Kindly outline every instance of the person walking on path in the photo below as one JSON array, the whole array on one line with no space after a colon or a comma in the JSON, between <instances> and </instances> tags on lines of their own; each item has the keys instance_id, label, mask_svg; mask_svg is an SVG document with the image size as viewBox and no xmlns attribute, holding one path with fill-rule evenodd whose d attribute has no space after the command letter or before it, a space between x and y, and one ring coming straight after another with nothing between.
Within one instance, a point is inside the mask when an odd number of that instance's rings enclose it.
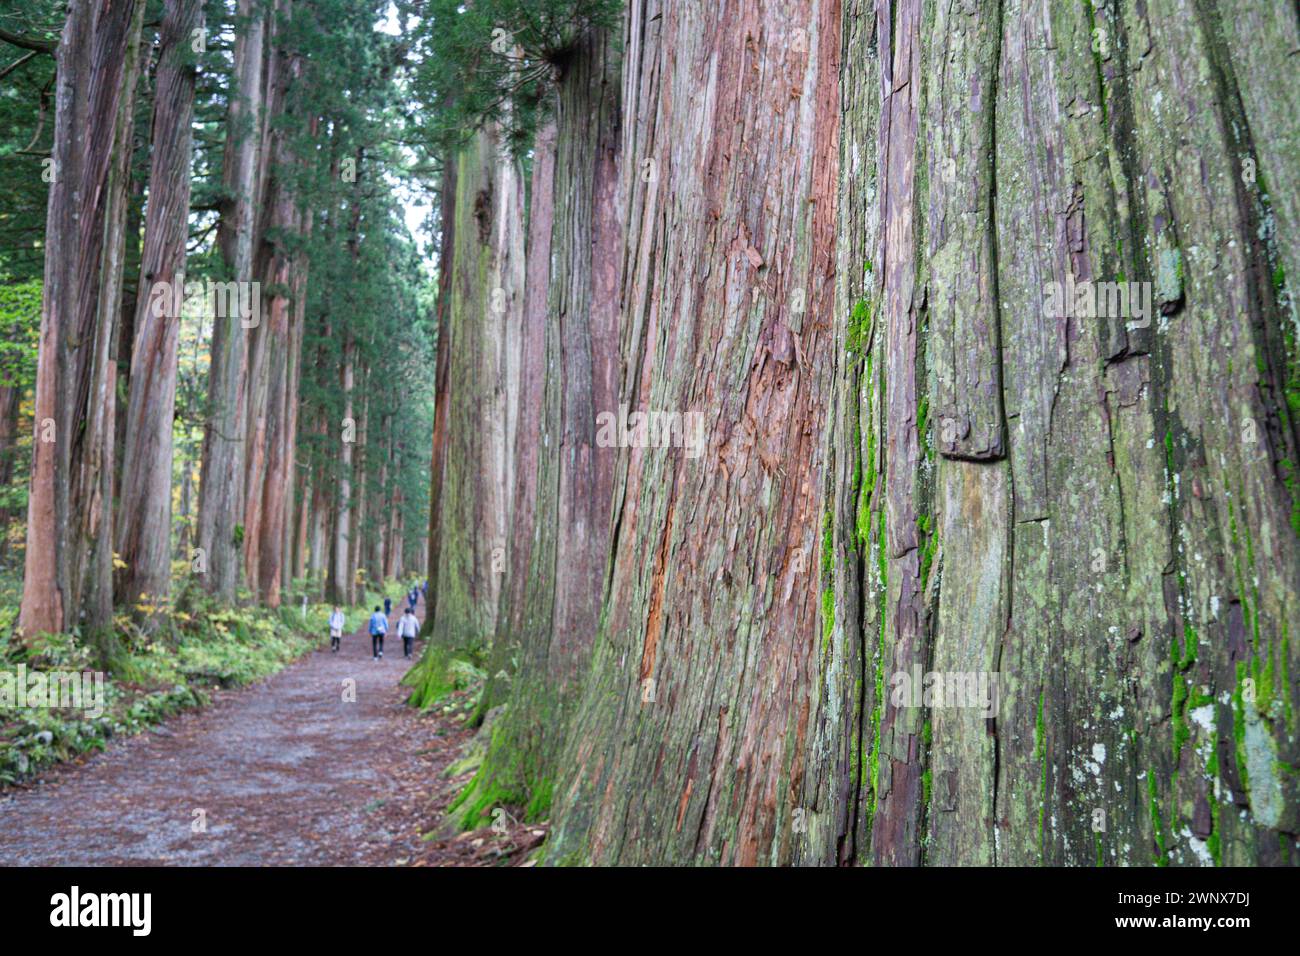
<instances>
[{"instance_id":1,"label":"person walking on path","mask_svg":"<svg viewBox=\"0 0 1300 956\"><path fill-rule=\"evenodd\" d=\"M335 606L329 619L329 626L332 652L337 653L340 649L341 636L346 625L344 615L340 607Z\"/></svg>"},{"instance_id":2,"label":"person walking on path","mask_svg":"<svg viewBox=\"0 0 1300 956\"><path fill-rule=\"evenodd\" d=\"M387 616L391 614L391 606L392 602L390 597L385 596L384 601L384 614ZM375 610L378 611L378 608Z\"/></svg>"},{"instance_id":3,"label":"person walking on path","mask_svg":"<svg viewBox=\"0 0 1300 956\"><path fill-rule=\"evenodd\" d=\"M419 598L419 593L418 589L413 587L408 595L408 603L409 609L412 613L417 606Z\"/></svg>"},{"instance_id":4,"label":"person walking on path","mask_svg":"<svg viewBox=\"0 0 1300 956\"><path fill-rule=\"evenodd\" d=\"M383 639L388 630L388 620L386 615L381 612L380 607L376 606L369 622L369 631L372 638L372 646L373 660L377 661L383 658Z\"/></svg>"},{"instance_id":5,"label":"person walking on path","mask_svg":"<svg viewBox=\"0 0 1300 956\"><path fill-rule=\"evenodd\" d=\"M409 607L398 622L398 632L403 641L404 658L409 660L412 656L413 643L419 628L419 622L412 609Z\"/></svg>"}]
</instances>

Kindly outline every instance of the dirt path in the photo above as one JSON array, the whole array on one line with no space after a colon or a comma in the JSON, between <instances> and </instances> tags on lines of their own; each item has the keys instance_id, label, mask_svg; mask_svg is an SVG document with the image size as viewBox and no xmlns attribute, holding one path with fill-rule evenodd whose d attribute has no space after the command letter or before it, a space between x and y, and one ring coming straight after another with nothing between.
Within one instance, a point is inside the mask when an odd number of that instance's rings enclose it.
<instances>
[{"instance_id":1,"label":"dirt path","mask_svg":"<svg viewBox=\"0 0 1300 956\"><path fill-rule=\"evenodd\" d=\"M444 841L422 841L421 835L435 828L452 791L442 772L457 757L470 732L440 714L420 714L405 705L399 680L412 663L402 659L401 640L392 634L385 641L385 659L374 662L365 623L343 641L339 654L317 649L256 686L214 693L211 706L179 716L150 731L118 742L82 763L58 768L33 785L0 795L0 865L178 864L183 865L448 865L498 862L504 858L487 845L510 840L487 831ZM345 681L355 681L355 702L344 700ZM207 832L193 832L201 818Z\"/></svg>"}]
</instances>

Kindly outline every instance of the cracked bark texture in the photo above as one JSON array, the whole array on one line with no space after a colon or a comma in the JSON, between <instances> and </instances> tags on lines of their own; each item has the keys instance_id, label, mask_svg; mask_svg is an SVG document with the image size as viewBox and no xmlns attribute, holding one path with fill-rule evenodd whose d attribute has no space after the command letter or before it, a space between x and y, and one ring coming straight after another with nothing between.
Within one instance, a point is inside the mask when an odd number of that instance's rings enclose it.
<instances>
[{"instance_id":1,"label":"cracked bark texture","mask_svg":"<svg viewBox=\"0 0 1300 956\"><path fill-rule=\"evenodd\" d=\"M846 1L834 398L828 428L829 648L812 720L813 749L827 757L827 777L806 779L800 861L910 864L1272 864L1297 862L1296 633L1300 568L1295 501L1296 317L1287 282L1296 253L1295 86L1281 80L1298 39L1295 12L1260 3L1146 2L1067 5L978 0L867 5ZM924 672L994 672L1000 684L995 718L975 709L894 706L890 678L915 666ZM1059 315L1045 306L1045 282L1151 282L1151 317Z\"/></svg>"},{"instance_id":2,"label":"cracked bark texture","mask_svg":"<svg viewBox=\"0 0 1300 956\"><path fill-rule=\"evenodd\" d=\"M614 482L611 557L593 663L566 746L547 861L628 864L652 862L784 863L791 855L790 814L807 765L808 693L814 682L818 628L815 561L821 505L821 433L829 381L822 360L831 336L840 39L838 3L735 1L706 5L672 0L633 0L625 17L622 201L628 217L622 281L622 378L619 398L634 412L699 413L705 426L703 455L690 458L682 444L621 450Z\"/></svg>"}]
</instances>

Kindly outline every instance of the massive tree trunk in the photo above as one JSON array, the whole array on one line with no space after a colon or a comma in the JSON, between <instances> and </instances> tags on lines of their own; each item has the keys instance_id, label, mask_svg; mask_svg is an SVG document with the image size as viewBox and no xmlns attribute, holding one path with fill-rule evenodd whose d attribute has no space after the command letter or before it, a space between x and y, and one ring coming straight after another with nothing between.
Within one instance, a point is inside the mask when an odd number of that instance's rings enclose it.
<instances>
[{"instance_id":1,"label":"massive tree trunk","mask_svg":"<svg viewBox=\"0 0 1300 956\"><path fill-rule=\"evenodd\" d=\"M619 399L633 411L681 415L681 432L627 435L614 487L612 557L601 624L579 714L568 736L549 860L632 864L649 861L747 863L788 860L791 811L808 765L809 700L818 661L818 598L808 557L819 541L821 448L831 335L840 28L837 3L736 1L706 7L677 0L633 0L627 20L623 185L628 219L622 290L624 375Z\"/></svg>"},{"instance_id":2,"label":"massive tree trunk","mask_svg":"<svg viewBox=\"0 0 1300 956\"><path fill-rule=\"evenodd\" d=\"M478 721L509 698L520 664L529 568L537 531L536 515L543 414L545 402L547 323L555 200L554 185L556 150L556 128L550 119L535 134L530 189L519 385L513 498L512 533L507 542L505 571L488 673L479 703ZM553 399L559 393L553 388L550 394ZM512 788L522 793L523 786Z\"/></svg>"},{"instance_id":3,"label":"massive tree trunk","mask_svg":"<svg viewBox=\"0 0 1300 956\"><path fill-rule=\"evenodd\" d=\"M290 132L275 125L289 111L295 85L303 71L301 55L284 50L281 32L293 12L289 0L279 0L266 77L266 153L263 216L255 273L262 279L263 321L249 333L248 418L245 471L244 548L245 574L250 590L268 606L279 606L284 573L290 473L296 438L297 381L306 259L299 246L306 232L305 216L293 183L298 164L290 143Z\"/></svg>"},{"instance_id":4,"label":"massive tree trunk","mask_svg":"<svg viewBox=\"0 0 1300 956\"><path fill-rule=\"evenodd\" d=\"M430 588L436 595L426 659L409 678L417 687L413 700L424 703L436 697L443 679L441 662L444 652L487 647L495 630L513 485L514 420L517 412L506 399L518 395L522 303L524 292L523 185L515 158L509 155L498 125L490 123L461 151L456 163L447 337L440 337L438 349L447 351L449 391L444 408L446 444L439 495L438 564L430 568Z\"/></svg>"},{"instance_id":5,"label":"massive tree trunk","mask_svg":"<svg viewBox=\"0 0 1300 956\"><path fill-rule=\"evenodd\" d=\"M162 606L170 593L171 493L174 411L177 368L177 345L183 289L190 191L190 170L195 74L189 55L192 30L202 27L203 16L201 0L169 0L164 10L154 104L150 187L135 311L135 330L118 520L118 551L125 565L118 578L117 598L128 605Z\"/></svg>"},{"instance_id":6,"label":"massive tree trunk","mask_svg":"<svg viewBox=\"0 0 1300 956\"><path fill-rule=\"evenodd\" d=\"M35 399L35 437L29 501L24 587L19 627L27 635L80 627L106 657L110 651L112 588L112 521L115 408L115 369L111 354L120 310L128 168L143 4L77 0L71 4L59 46L52 184L48 204L41 331Z\"/></svg>"},{"instance_id":7,"label":"massive tree trunk","mask_svg":"<svg viewBox=\"0 0 1300 956\"><path fill-rule=\"evenodd\" d=\"M1168 2L1067 9L981 1L958 10L914 0L868 18L848 10L836 405L829 510L834 617L828 634L848 665L823 686L817 746L841 753L829 777L807 781L804 859L890 863L1110 865L1295 862L1296 792L1292 712L1300 557L1293 499L1295 352L1281 266L1296 250L1295 233L1275 233L1298 192L1294 164L1255 150L1248 130L1267 127L1295 141L1295 115L1279 120L1264 77L1296 44L1296 22L1280 26L1256 3L1226 24L1208 3L1190 12ZM901 674L984 675L992 692L958 706L917 707L897 695Z\"/></svg>"},{"instance_id":8,"label":"massive tree trunk","mask_svg":"<svg viewBox=\"0 0 1300 956\"><path fill-rule=\"evenodd\" d=\"M200 493L198 538L206 570L201 577L206 590L228 602L234 599L243 559L244 482L247 402L248 346L244 321L240 315L224 315L214 318ZM253 303L255 237L259 206L258 188L260 176L265 14L258 0L240 0L238 7L241 25L235 37L234 66L227 117L223 174L224 196L218 243L230 280L245 284L238 300Z\"/></svg>"},{"instance_id":9,"label":"massive tree trunk","mask_svg":"<svg viewBox=\"0 0 1300 956\"><path fill-rule=\"evenodd\" d=\"M542 132L535 150L524 353L510 558L494 649L494 683L503 683L511 660L519 663L510 679L509 706L495 726L486 758L472 786L462 795L462 822L471 825L489 816L497 804L525 805L532 816L543 816L549 808L567 726L577 703L598 626L610 532L610 508L617 448L598 445L598 416L618 412L619 282L622 259L622 224L619 206L620 76L615 40L601 31L584 37L570 59L558 88L555 127ZM485 708L495 702L492 685L485 693Z\"/></svg>"}]
</instances>

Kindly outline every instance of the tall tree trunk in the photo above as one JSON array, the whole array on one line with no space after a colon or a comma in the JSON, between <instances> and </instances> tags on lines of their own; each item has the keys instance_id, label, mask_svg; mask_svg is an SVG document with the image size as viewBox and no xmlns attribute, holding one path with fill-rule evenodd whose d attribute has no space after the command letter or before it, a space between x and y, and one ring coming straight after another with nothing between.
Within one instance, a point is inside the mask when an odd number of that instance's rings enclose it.
<instances>
[{"instance_id":1,"label":"tall tree trunk","mask_svg":"<svg viewBox=\"0 0 1300 956\"><path fill-rule=\"evenodd\" d=\"M387 582L385 555L390 542L389 536L391 523L391 492L388 486L393 447L391 412L381 416L379 438L382 443L382 448L376 488L375 514L371 522L373 530L368 541L368 573L377 583L382 591Z\"/></svg>"},{"instance_id":2,"label":"tall tree trunk","mask_svg":"<svg viewBox=\"0 0 1300 956\"><path fill-rule=\"evenodd\" d=\"M409 677L417 688L412 700L422 704L437 697L443 686L442 656L451 651L486 647L494 633L502 574L493 571L494 559L499 567L509 526L509 492L513 488L514 412L505 399L518 394L521 318L524 289L523 185L515 159L507 153L500 127L489 123L462 152L456 163L452 262L448 338L440 338L437 348L449 350L445 461L439 497L438 564L430 569L430 588L438 593L426 659Z\"/></svg>"},{"instance_id":3,"label":"tall tree trunk","mask_svg":"<svg viewBox=\"0 0 1300 956\"><path fill-rule=\"evenodd\" d=\"M117 598L126 605L163 606L170 592L171 492L178 333L183 292L190 192L190 172L195 75L189 53L192 31L203 28L202 0L168 0L164 9L153 116L150 188L134 322L136 337L132 355L129 398L118 519L118 551L125 565L117 579Z\"/></svg>"},{"instance_id":4,"label":"tall tree trunk","mask_svg":"<svg viewBox=\"0 0 1300 956\"><path fill-rule=\"evenodd\" d=\"M131 121L133 116L143 4L75 0L70 5L58 51L53 173L47 210L45 273L34 416L36 428L29 499L24 587L18 626L24 635L63 631L78 625L106 658L111 652L113 462L115 417L115 369L111 359L121 292Z\"/></svg>"},{"instance_id":5,"label":"tall tree trunk","mask_svg":"<svg viewBox=\"0 0 1300 956\"><path fill-rule=\"evenodd\" d=\"M530 816L543 817L549 808L568 724L578 700L597 631L610 535L610 511L617 449L597 444L599 415L617 415L619 359L619 291L623 224L619 206L620 78L616 39L600 31L583 37L559 85L555 127L540 134L534 156L528 295L525 305L524 367L509 570L495 640L493 674L503 674L512 658L520 662L511 680L508 708L495 725L486 759L473 783L461 798L463 823L473 825L488 817L499 803L525 805ZM485 692L485 708L495 703L497 676Z\"/></svg>"},{"instance_id":6,"label":"tall tree trunk","mask_svg":"<svg viewBox=\"0 0 1300 956\"><path fill-rule=\"evenodd\" d=\"M367 538L367 511L368 491L367 468L368 446L368 426L370 399L369 390L369 368L363 363L359 371L360 412L356 424L356 447L353 452L351 485L352 495L352 534L349 541L347 562L349 580L355 583L358 569L362 567L363 543ZM365 585L367 589L374 590L378 585L367 578Z\"/></svg>"},{"instance_id":7,"label":"tall tree trunk","mask_svg":"<svg viewBox=\"0 0 1300 956\"><path fill-rule=\"evenodd\" d=\"M193 544L191 522L193 487L191 461L182 451L181 484L179 498L179 509L177 517L177 539L174 559L189 562L191 558L191 549Z\"/></svg>"},{"instance_id":8,"label":"tall tree trunk","mask_svg":"<svg viewBox=\"0 0 1300 956\"><path fill-rule=\"evenodd\" d=\"M145 120L136 123L132 135L132 159L128 166L129 185L127 199L120 315L114 348L116 390L115 403L115 448L125 450L126 442L132 361L136 334L135 315L139 293L143 246L142 233L146 177L136 174L137 160L133 154L149 155L152 117L152 108L142 110L137 107L137 113L144 112ZM123 455L115 456L114 486L119 497L122 491ZM147 81L143 76L137 84L148 97ZM138 72L147 75L147 62ZM141 43L146 42L142 34Z\"/></svg>"},{"instance_id":9,"label":"tall tree trunk","mask_svg":"<svg viewBox=\"0 0 1300 956\"><path fill-rule=\"evenodd\" d=\"M456 219L457 176L455 155L447 155L443 161L440 186L440 241L438 271L434 416L432 425L429 510L429 528L427 538L425 617L421 627L421 636L426 638L432 633L438 602L437 570L440 565L442 548L442 505L449 436L448 428L450 404L451 308ZM411 684L420 678L424 664L409 673Z\"/></svg>"},{"instance_id":10,"label":"tall tree trunk","mask_svg":"<svg viewBox=\"0 0 1300 956\"><path fill-rule=\"evenodd\" d=\"M273 126L285 108L290 62L281 48L281 28L288 11L285 0L278 0L271 20L263 82L264 93L258 133L262 151L257 175L259 204L256 216L253 274L261 281L262 321L247 332L246 418L243 483L243 561L245 581L255 598L265 598L261 580L262 548L268 541L267 495L274 480L271 472L277 426L283 422L284 377L289 327L291 255L282 248L295 227L296 208L285 180L290 173L285 131Z\"/></svg>"},{"instance_id":11,"label":"tall tree trunk","mask_svg":"<svg viewBox=\"0 0 1300 956\"><path fill-rule=\"evenodd\" d=\"M328 554L327 537L332 526L331 517L331 506L328 490L333 483L323 469L323 462L313 462L311 477L310 525L308 531L307 575L315 592L323 598L327 570ZM322 414L322 420L318 422L316 431L324 436L329 433Z\"/></svg>"},{"instance_id":12,"label":"tall tree trunk","mask_svg":"<svg viewBox=\"0 0 1300 956\"><path fill-rule=\"evenodd\" d=\"M276 35L267 78L268 175L263 195L265 213L257 271L262 277L265 306L263 323L249 335L250 377L249 438L245 476L245 564L248 583L267 606L279 606L286 546L286 507L295 437L300 331L300 295L305 291L303 271L307 263L298 243L305 232L302 208L291 183L296 165L286 130L270 128L273 121L287 110L292 85L301 73L301 57L281 50L282 38ZM291 14L288 0L277 4L277 23L283 24Z\"/></svg>"},{"instance_id":13,"label":"tall tree trunk","mask_svg":"<svg viewBox=\"0 0 1300 956\"><path fill-rule=\"evenodd\" d=\"M305 480L298 482L297 442L301 404L302 357L306 323L307 285L310 263L306 247L312 232L312 215L299 198L296 213L296 231L301 244L294 252L291 268L293 301L289 339L287 346L288 368L285 377L287 391L284 400L286 420L281 431L281 496L283 501L279 508L282 531L281 560L263 564L263 591L269 593L272 589L302 576L302 532L295 538L292 517L294 505L293 490L296 482L299 486L297 501L299 513L304 512L307 504ZM318 123L314 117L308 129L314 136L318 131ZM281 575L289 579L282 582L277 580ZM267 509L274 514L277 509L273 506ZM302 68L299 60L294 69Z\"/></svg>"},{"instance_id":14,"label":"tall tree trunk","mask_svg":"<svg viewBox=\"0 0 1300 956\"><path fill-rule=\"evenodd\" d=\"M223 600L234 600L243 558L244 481L246 436L248 345L243 319L237 315L214 318L207 412L200 491L198 540L206 568L201 578L206 589ZM257 190L260 174L265 14L258 0L239 0L238 11L242 28L236 32L234 67L226 124L227 134L223 171L224 199L217 241L230 279L243 284L251 305L258 198Z\"/></svg>"},{"instance_id":15,"label":"tall tree trunk","mask_svg":"<svg viewBox=\"0 0 1300 956\"><path fill-rule=\"evenodd\" d=\"M840 29L837 3L727 1L704 9L682 0L633 0L627 13L623 187L628 219L622 286L624 378L619 399L633 411L681 415L682 432L674 436L629 436L615 479L610 567L599 633L579 712L567 736L549 859L631 864L647 861L741 863L787 860L790 811L807 767L808 704L818 655L818 597L805 561L819 540L821 451L832 301Z\"/></svg>"},{"instance_id":16,"label":"tall tree trunk","mask_svg":"<svg viewBox=\"0 0 1300 956\"><path fill-rule=\"evenodd\" d=\"M345 334L341 375L341 386L344 398L344 415L341 425L341 448L330 560L330 570L327 588L328 598L331 603L349 606L355 602L354 581L349 563L350 545L353 535L351 511L352 507L352 478L356 423L353 414L355 372L354 367L355 343L350 328Z\"/></svg>"},{"instance_id":17,"label":"tall tree trunk","mask_svg":"<svg viewBox=\"0 0 1300 956\"><path fill-rule=\"evenodd\" d=\"M391 580L398 581L403 577L405 565L404 559L405 539L404 498L400 484L395 483L390 507L392 518L390 529L390 540L385 558L386 564L386 576ZM400 467L401 446L399 444L399 453L394 463L395 469Z\"/></svg>"},{"instance_id":18,"label":"tall tree trunk","mask_svg":"<svg viewBox=\"0 0 1300 956\"><path fill-rule=\"evenodd\" d=\"M530 564L537 533L537 503L544 404L559 397L559 389L546 390L548 301L550 290L555 201L556 123L549 119L537 132L533 146L532 176L530 185L520 384L515 454L512 530L507 542L505 572L488 673L479 703L478 721L509 698L520 662ZM522 785L512 788L520 797L513 802L525 803ZM474 785L479 789L488 778L485 773Z\"/></svg>"}]
</instances>

